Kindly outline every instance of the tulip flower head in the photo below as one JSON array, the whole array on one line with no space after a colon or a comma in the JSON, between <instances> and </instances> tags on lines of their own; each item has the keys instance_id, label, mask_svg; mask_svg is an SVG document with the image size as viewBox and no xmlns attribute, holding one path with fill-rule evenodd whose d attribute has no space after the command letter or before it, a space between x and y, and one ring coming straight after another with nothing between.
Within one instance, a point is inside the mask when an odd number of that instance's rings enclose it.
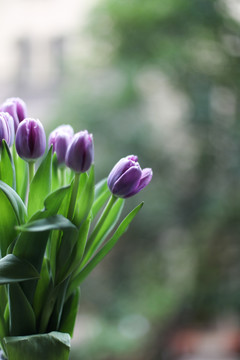
<instances>
[{"instance_id":1,"label":"tulip flower head","mask_svg":"<svg viewBox=\"0 0 240 360\"><path fill-rule=\"evenodd\" d=\"M16 131L18 126L20 122L21 122L26 118L27 114L27 108L25 102L21 99L17 97L15 98L10 98L8 99L1 105L0 110L1 111L9 113L13 118L14 122L14 127L16 133Z\"/></svg>"},{"instance_id":2,"label":"tulip flower head","mask_svg":"<svg viewBox=\"0 0 240 360\"><path fill-rule=\"evenodd\" d=\"M138 162L138 157L134 155L131 155L124 158L120 159L118 163L114 166L108 177L108 186L110 190L114 195L118 197L127 198L132 196L136 194L145 187L146 187L151 180L152 176L152 169L146 168L142 170Z\"/></svg>"},{"instance_id":3,"label":"tulip flower head","mask_svg":"<svg viewBox=\"0 0 240 360\"><path fill-rule=\"evenodd\" d=\"M29 162L34 161L38 158L44 154L46 146L46 137L44 129L40 121L31 118L27 118L21 122L18 127L16 134L16 149L19 156L25 160Z\"/></svg>"},{"instance_id":4,"label":"tulip flower head","mask_svg":"<svg viewBox=\"0 0 240 360\"><path fill-rule=\"evenodd\" d=\"M73 128L69 125L62 125L57 128L50 133L48 144L50 148L51 144L53 147L53 152L56 152L57 157L59 165L64 164L67 149L71 141L74 134L74 132Z\"/></svg>"},{"instance_id":5,"label":"tulip flower head","mask_svg":"<svg viewBox=\"0 0 240 360\"><path fill-rule=\"evenodd\" d=\"M3 138L9 146L12 146L14 141L15 132L14 131L14 122L12 116L7 113L3 112L0 112L0 148L1 146Z\"/></svg>"},{"instance_id":6,"label":"tulip flower head","mask_svg":"<svg viewBox=\"0 0 240 360\"><path fill-rule=\"evenodd\" d=\"M93 137L91 133L90 135L86 129L85 131L81 131L75 134L67 150L65 159L66 165L77 173L82 173L88 171L90 167L93 162L94 154L93 141Z\"/></svg>"}]
</instances>

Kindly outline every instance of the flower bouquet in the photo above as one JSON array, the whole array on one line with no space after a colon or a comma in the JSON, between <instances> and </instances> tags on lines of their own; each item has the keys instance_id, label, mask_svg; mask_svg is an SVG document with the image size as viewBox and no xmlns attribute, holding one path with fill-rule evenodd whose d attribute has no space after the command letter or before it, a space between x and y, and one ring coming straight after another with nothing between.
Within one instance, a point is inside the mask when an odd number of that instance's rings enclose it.
<instances>
[{"instance_id":1,"label":"flower bouquet","mask_svg":"<svg viewBox=\"0 0 240 360\"><path fill-rule=\"evenodd\" d=\"M144 203L140 204L128 214L117 227L125 199L137 193L150 182L152 175L151 169L141 169L137 157L132 155L121 159L114 167L107 178L94 185L94 159L93 136L85 130L74 134L72 127L68 125L59 126L50 135L48 143L49 148L46 154L46 136L41 122L27 117L25 103L18 98L10 98L0 106L0 342L3 359L14 360L55 360L65 360L69 358L70 342L78 309L79 295L79 286L88 275L113 247L141 208Z\"/></svg>"}]
</instances>

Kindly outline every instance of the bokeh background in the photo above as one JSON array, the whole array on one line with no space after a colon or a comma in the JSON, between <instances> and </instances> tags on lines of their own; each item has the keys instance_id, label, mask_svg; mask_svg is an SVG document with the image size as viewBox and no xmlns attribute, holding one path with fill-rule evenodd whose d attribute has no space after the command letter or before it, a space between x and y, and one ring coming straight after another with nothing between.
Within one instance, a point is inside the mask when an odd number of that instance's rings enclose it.
<instances>
[{"instance_id":1,"label":"bokeh background","mask_svg":"<svg viewBox=\"0 0 240 360\"><path fill-rule=\"evenodd\" d=\"M72 360L211 360L238 360L240 352L240 1L236 0L90 0L86 1L68 0L10 0L0 2L1 15L0 28L0 94L3 102L6 97L19 96L27 102L30 116L41 119L48 133L61 123L71 123L76 131L85 128L94 133L96 174L98 180L106 176L118 159L129 154L137 154L142 167L152 167L154 174L151 184L141 193L127 201L125 212L144 199L144 208L114 250L91 275L82 287L81 301L73 343Z\"/></svg>"}]
</instances>

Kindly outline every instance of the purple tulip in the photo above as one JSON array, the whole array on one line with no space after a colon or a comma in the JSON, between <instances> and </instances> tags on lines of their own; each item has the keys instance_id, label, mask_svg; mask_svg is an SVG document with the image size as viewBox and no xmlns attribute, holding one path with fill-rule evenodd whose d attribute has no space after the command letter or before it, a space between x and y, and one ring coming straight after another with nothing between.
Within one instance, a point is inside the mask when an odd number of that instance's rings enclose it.
<instances>
[{"instance_id":1,"label":"purple tulip","mask_svg":"<svg viewBox=\"0 0 240 360\"><path fill-rule=\"evenodd\" d=\"M146 168L142 170L138 162L138 158L134 155L131 155L124 158L120 159L118 163L114 166L108 177L108 186L110 190L114 195L118 197L127 198L134 195L148 185L152 178L152 169Z\"/></svg>"},{"instance_id":2,"label":"purple tulip","mask_svg":"<svg viewBox=\"0 0 240 360\"><path fill-rule=\"evenodd\" d=\"M93 143L93 137L91 133L90 135L86 129L85 131L81 131L74 135L73 139L68 148L65 159L66 165L73 170L78 173L82 173L87 171L90 167L93 161L94 154Z\"/></svg>"},{"instance_id":3,"label":"purple tulip","mask_svg":"<svg viewBox=\"0 0 240 360\"><path fill-rule=\"evenodd\" d=\"M27 161L33 161L40 157L44 154L46 146L46 137L44 129L40 121L31 118L27 118L21 122L18 127L16 134L16 149L19 156Z\"/></svg>"},{"instance_id":4,"label":"purple tulip","mask_svg":"<svg viewBox=\"0 0 240 360\"><path fill-rule=\"evenodd\" d=\"M73 128L69 125L63 125L58 127L50 133L48 144L50 148L51 144L53 147L53 152L56 152L57 157L59 165L63 164L65 161L66 152L69 145L73 137L74 133L74 132Z\"/></svg>"},{"instance_id":5,"label":"purple tulip","mask_svg":"<svg viewBox=\"0 0 240 360\"><path fill-rule=\"evenodd\" d=\"M9 113L13 118L14 122L14 127L16 133L16 131L18 126L20 122L21 122L26 118L27 114L27 110L25 102L21 99L17 97L15 98L9 98L1 105L0 110L1 111Z\"/></svg>"},{"instance_id":6,"label":"purple tulip","mask_svg":"<svg viewBox=\"0 0 240 360\"><path fill-rule=\"evenodd\" d=\"M14 128L14 122L12 116L7 113L3 112L0 112L0 148L1 146L3 138L9 146L11 146L13 145L15 133Z\"/></svg>"}]
</instances>

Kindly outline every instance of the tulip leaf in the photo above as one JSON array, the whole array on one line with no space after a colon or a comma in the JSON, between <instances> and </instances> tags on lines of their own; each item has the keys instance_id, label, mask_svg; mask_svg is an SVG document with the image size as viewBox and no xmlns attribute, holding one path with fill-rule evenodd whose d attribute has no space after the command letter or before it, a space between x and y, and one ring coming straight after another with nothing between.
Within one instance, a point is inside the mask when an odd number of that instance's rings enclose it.
<instances>
[{"instance_id":1,"label":"tulip leaf","mask_svg":"<svg viewBox=\"0 0 240 360\"><path fill-rule=\"evenodd\" d=\"M24 260L20 259L14 255L13 254L9 254L4 257L0 260L0 285L4 284L17 282L22 281L31 280L29 279L39 278L39 274L37 271L31 264Z\"/></svg>"},{"instance_id":2,"label":"tulip leaf","mask_svg":"<svg viewBox=\"0 0 240 360\"><path fill-rule=\"evenodd\" d=\"M28 200L28 216L30 217L37 211L42 208L44 204L44 200L50 192L51 190L52 167L52 149L50 148L47 155L40 165L30 185L29 195Z\"/></svg>"},{"instance_id":3,"label":"tulip leaf","mask_svg":"<svg viewBox=\"0 0 240 360\"><path fill-rule=\"evenodd\" d=\"M12 150L15 167L16 177L16 191L24 202L25 201L27 188L28 182L28 175L27 162L25 161L17 155L15 144L13 144Z\"/></svg>"},{"instance_id":4,"label":"tulip leaf","mask_svg":"<svg viewBox=\"0 0 240 360\"><path fill-rule=\"evenodd\" d=\"M59 273L58 277L62 280L69 276L73 271L77 271L84 253L85 248L88 234L91 222L91 218L87 218L81 227L80 231L78 232L78 236L75 243L73 249L72 247L70 255L67 261L63 258L61 263L59 259ZM64 256L64 250L61 255Z\"/></svg>"},{"instance_id":5,"label":"tulip leaf","mask_svg":"<svg viewBox=\"0 0 240 360\"><path fill-rule=\"evenodd\" d=\"M16 228L22 232L42 232L54 230L59 229L66 229L70 228L75 230L77 232L76 228L72 223L72 222L63 216L61 215L57 215L53 216L37 220L29 222L23 225L19 226Z\"/></svg>"},{"instance_id":6,"label":"tulip leaf","mask_svg":"<svg viewBox=\"0 0 240 360\"><path fill-rule=\"evenodd\" d=\"M98 264L111 250L117 242L120 237L122 236L127 229L129 225L140 210L143 206L143 202L142 202L134 209L127 215L118 227L114 234L110 239L99 251L93 258L83 269L77 276L73 278L72 282L70 284L67 294L67 298L82 282L89 274Z\"/></svg>"},{"instance_id":7,"label":"tulip leaf","mask_svg":"<svg viewBox=\"0 0 240 360\"><path fill-rule=\"evenodd\" d=\"M34 296L33 307L36 318L38 320L40 316L45 300L49 291L49 287L51 287L52 286L50 278L50 276L48 268L48 259L44 258L43 263L41 271L40 278L38 281L36 289Z\"/></svg>"},{"instance_id":8,"label":"tulip leaf","mask_svg":"<svg viewBox=\"0 0 240 360\"><path fill-rule=\"evenodd\" d=\"M68 228L75 229L75 226L67 219L60 215L56 215L46 219L42 219L33 221L26 224L20 228L22 232L21 233L14 247L13 254L19 257L28 261L36 268L38 272L41 272L41 268L46 247L49 236L50 231L56 229L64 229ZM25 293L32 304L34 294L36 287L36 281L32 280L31 285L28 283L22 285Z\"/></svg>"},{"instance_id":9,"label":"tulip leaf","mask_svg":"<svg viewBox=\"0 0 240 360\"><path fill-rule=\"evenodd\" d=\"M3 313L0 313L0 339L2 339L6 336L8 335L7 330L7 326L4 318Z\"/></svg>"},{"instance_id":10,"label":"tulip leaf","mask_svg":"<svg viewBox=\"0 0 240 360\"><path fill-rule=\"evenodd\" d=\"M93 164L90 170L89 175L89 176L86 182L86 184L83 190L77 198L74 216L73 222L76 226L80 227L81 223L86 219L91 209L94 199L94 167ZM81 184L81 178L83 174L81 174L80 179L80 186Z\"/></svg>"},{"instance_id":11,"label":"tulip leaf","mask_svg":"<svg viewBox=\"0 0 240 360\"><path fill-rule=\"evenodd\" d=\"M66 293L69 282L69 278L66 278L62 283L57 286L57 296L55 305L51 315L50 321L48 325L48 327L49 331L58 330L59 330L60 321L61 321L62 312L65 300Z\"/></svg>"},{"instance_id":12,"label":"tulip leaf","mask_svg":"<svg viewBox=\"0 0 240 360\"><path fill-rule=\"evenodd\" d=\"M25 205L22 200L19 196L11 187L4 183L5 182L0 181L0 190L5 194L9 201L15 213L18 223L21 224L25 222L25 219L27 212ZM1 206L1 216L4 211ZM1 204L2 206L2 202L0 202Z\"/></svg>"},{"instance_id":13,"label":"tulip leaf","mask_svg":"<svg viewBox=\"0 0 240 360\"><path fill-rule=\"evenodd\" d=\"M19 283L13 283L8 285L9 302L10 310L9 315L10 313L10 335L13 336L32 334L36 332L36 321L34 313L32 307L29 302L21 287Z\"/></svg>"},{"instance_id":14,"label":"tulip leaf","mask_svg":"<svg viewBox=\"0 0 240 360\"><path fill-rule=\"evenodd\" d=\"M69 333L71 337L73 336L73 332L76 319L78 311L79 305L80 294L80 290L78 287L71 295L65 303L63 308L60 326L58 331Z\"/></svg>"},{"instance_id":15,"label":"tulip leaf","mask_svg":"<svg viewBox=\"0 0 240 360\"><path fill-rule=\"evenodd\" d=\"M69 360L70 344L70 338L69 334L54 331L47 334L42 334L26 336L10 337L4 338L4 342L7 352L8 360L46 360Z\"/></svg>"},{"instance_id":16,"label":"tulip leaf","mask_svg":"<svg viewBox=\"0 0 240 360\"><path fill-rule=\"evenodd\" d=\"M98 183L95 187L95 193L94 202L92 208L92 218L94 219L97 214L106 201L107 201L111 194L110 190L108 188L107 183L107 179L104 179Z\"/></svg>"},{"instance_id":17,"label":"tulip leaf","mask_svg":"<svg viewBox=\"0 0 240 360\"><path fill-rule=\"evenodd\" d=\"M87 243L84 257L82 262L81 267L82 268L92 256L96 250L100 247L108 235L113 229L118 221L124 206L124 199L120 198L118 198L114 204L102 225L97 233L93 231L89 238L89 239Z\"/></svg>"},{"instance_id":18,"label":"tulip leaf","mask_svg":"<svg viewBox=\"0 0 240 360\"><path fill-rule=\"evenodd\" d=\"M30 220L31 221L38 220L42 218L45 218L50 217L57 214L66 196L70 191L70 185L68 185L68 186L60 188L56 190L49 195L48 195L44 201L44 209L34 214Z\"/></svg>"},{"instance_id":19,"label":"tulip leaf","mask_svg":"<svg viewBox=\"0 0 240 360\"><path fill-rule=\"evenodd\" d=\"M4 192L0 190L0 202L1 206L0 227L0 253L1 257L5 256L7 252L8 247L17 236L17 233L15 227L18 223L18 220L12 206Z\"/></svg>"},{"instance_id":20,"label":"tulip leaf","mask_svg":"<svg viewBox=\"0 0 240 360\"><path fill-rule=\"evenodd\" d=\"M95 185L95 195L94 199L96 200L104 191L108 189L107 180L107 178L104 178Z\"/></svg>"},{"instance_id":21,"label":"tulip leaf","mask_svg":"<svg viewBox=\"0 0 240 360\"><path fill-rule=\"evenodd\" d=\"M51 191L54 191L59 188L60 184L59 178L58 167L58 162L56 153L53 154L52 163L52 186Z\"/></svg>"},{"instance_id":22,"label":"tulip leaf","mask_svg":"<svg viewBox=\"0 0 240 360\"><path fill-rule=\"evenodd\" d=\"M16 183L15 168L11 153L7 144L5 140L3 138L2 143L0 167L0 179L4 182L10 186L15 190L16 188Z\"/></svg>"}]
</instances>

